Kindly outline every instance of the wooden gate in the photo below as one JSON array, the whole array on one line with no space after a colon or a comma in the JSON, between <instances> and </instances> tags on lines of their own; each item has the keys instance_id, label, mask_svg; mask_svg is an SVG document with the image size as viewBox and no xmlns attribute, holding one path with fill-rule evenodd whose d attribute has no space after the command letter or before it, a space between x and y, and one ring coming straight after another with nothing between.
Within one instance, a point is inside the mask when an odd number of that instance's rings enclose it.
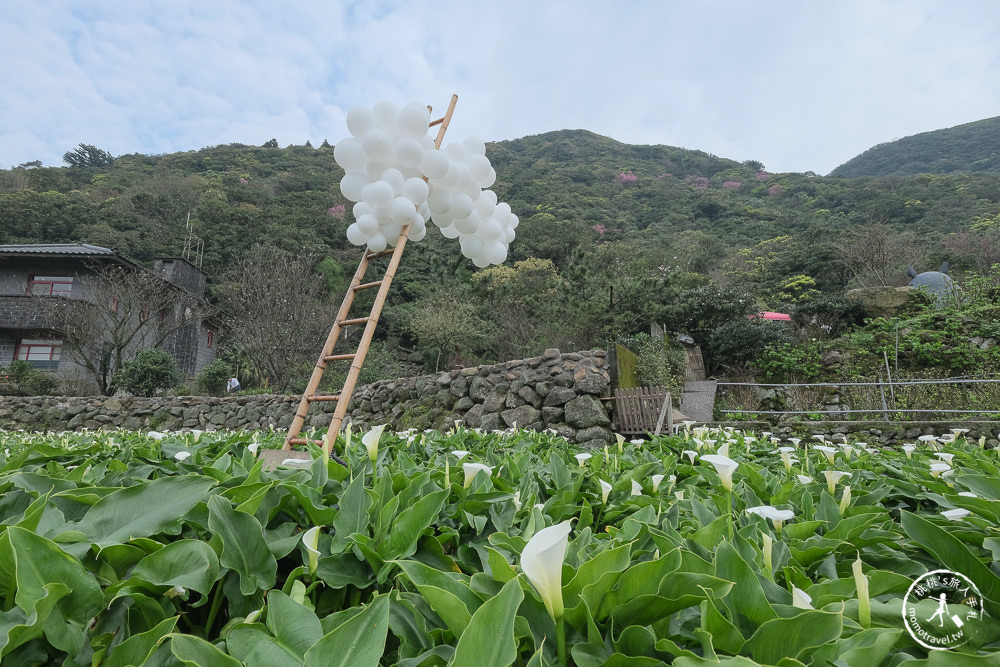
<instances>
[{"instance_id":1,"label":"wooden gate","mask_svg":"<svg viewBox=\"0 0 1000 667\"><path fill-rule=\"evenodd\" d=\"M672 410L670 393L659 387L638 387L636 388L620 388L615 390L615 401L618 432L624 435L644 435L650 432L657 436L666 425L666 432L672 432L672 427L675 417Z\"/></svg>"}]
</instances>

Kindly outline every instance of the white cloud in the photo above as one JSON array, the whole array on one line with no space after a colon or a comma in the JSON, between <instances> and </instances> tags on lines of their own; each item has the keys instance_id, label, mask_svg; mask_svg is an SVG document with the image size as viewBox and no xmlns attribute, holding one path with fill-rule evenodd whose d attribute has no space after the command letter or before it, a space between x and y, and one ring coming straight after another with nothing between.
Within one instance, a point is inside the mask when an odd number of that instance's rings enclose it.
<instances>
[{"instance_id":1,"label":"white cloud","mask_svg":"<svg viewBox=\"0 0 1000 667\"><path fill-rule=\"evenodd\" d=\"M832 4L780 0L766 4L721 0L695 3L508 0L503 3L427 2L236 1L150 3L121 0L87 4L56 0L0 5L0 65L5 73L5 96L0 108L0 166L37 159L60 165L62 153L85 141L115 153L162 153L232 142L259 144L274 136L281 145L335 141L346 134L345 111L383 99L426 102L442 113L452 92L461 97L449 138L477 135L495 141L561 129L587 129L628 143L677 145L739 160L759 159L773 170L826 172L876 143L1000 114L1000 6L990 0L849 0Z\"/></svg>"}]
</instances>

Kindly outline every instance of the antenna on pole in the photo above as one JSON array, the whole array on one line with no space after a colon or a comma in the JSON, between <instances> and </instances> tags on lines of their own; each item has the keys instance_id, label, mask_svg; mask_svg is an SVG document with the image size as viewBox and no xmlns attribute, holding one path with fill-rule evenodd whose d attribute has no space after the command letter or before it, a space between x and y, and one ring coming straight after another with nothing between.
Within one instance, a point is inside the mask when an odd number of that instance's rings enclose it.
<instances>
[{"instance_id":1,"label":"antenna on pole","mask_svg":"<svg viewBox=\"0 0 1000 667\"><path fill-rule=\"evenodd\" d=\"M200 270L202 268L204 249L204 240L194 234L193 226L191 220L191 211L187 212L184 246L182 253L182 258L194 265Z\"/></svg>"}]
</instances>

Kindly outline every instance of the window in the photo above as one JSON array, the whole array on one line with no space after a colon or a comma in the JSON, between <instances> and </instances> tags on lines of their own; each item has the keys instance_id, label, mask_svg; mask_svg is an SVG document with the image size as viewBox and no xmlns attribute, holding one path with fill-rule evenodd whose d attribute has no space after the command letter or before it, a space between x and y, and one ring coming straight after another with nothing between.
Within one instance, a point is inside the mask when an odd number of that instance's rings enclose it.
<instances>
[{"instance_id":1,"label":"window","mask_svg":"<svg viewBox=\"0 0 1000 667\"><path fill-rule=\"evenodd\" d=\"M29 279L28 288L28 293L33 295L52 296L70 296L72 289L73 281L73 277L49 276L33 276Z\"/></svg>"},{"instance_id":2,"label":"window","mask_svg":"<svg viewBox=\"0 0 1000 667\"><path fill-rule=\"evenodd\" d=\"M20 339L15 350L15 359L28 362L36 369L45 370L54 370L58 367L58 363L60 358L62 341L50 339Z\"/></svg>"},{"instance_id":3,"label":"window","mask_svg":"<svg viewBox=\"0 0 1000 667\"><path fill-rule=\"evenodd\" d=\"M210 329L209 329L207 333L207 337L206 346L210 348L212 347L214 336L214 331Z\"/></svg>"}]
</instances>

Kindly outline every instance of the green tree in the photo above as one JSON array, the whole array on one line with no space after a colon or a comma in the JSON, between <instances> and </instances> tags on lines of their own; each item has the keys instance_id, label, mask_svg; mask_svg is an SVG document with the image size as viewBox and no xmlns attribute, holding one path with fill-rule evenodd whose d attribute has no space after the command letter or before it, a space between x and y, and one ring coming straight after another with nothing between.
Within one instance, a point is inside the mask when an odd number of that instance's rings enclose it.
<instances>
[{"instance_id":1,"label":"green tree","mask_svg":"<svg viewBox=\"0 0 1000 667\"><path fill-rule=\"evenodd\" d=\"M70 167L99 167L111 165L115 159L111 154L90 144L81 143L78 148L64 154L63 159Z\"/></svg>"},{"instance_id":2,"label":"green tree","mask_svg":"<svg viewBox=\"0 0 1000 667\"><path fill-rule=\"evenodd\" d=\"M160 390L173 388L179 384L183 379L175 360L165 351L158 348L142 350L131 360L125 363L114 375L112 385L114 390L120 390L137 396L150 397Z\"/></svg>"}]
</instances>

